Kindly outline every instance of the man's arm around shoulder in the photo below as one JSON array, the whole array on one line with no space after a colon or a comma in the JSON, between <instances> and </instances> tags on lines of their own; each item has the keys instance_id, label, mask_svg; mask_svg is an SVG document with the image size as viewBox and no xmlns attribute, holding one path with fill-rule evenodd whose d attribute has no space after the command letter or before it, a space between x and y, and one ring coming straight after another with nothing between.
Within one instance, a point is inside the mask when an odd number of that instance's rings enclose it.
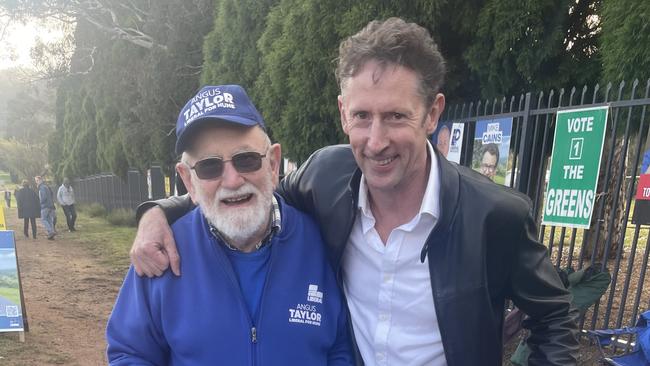
<instances>
[{"instance_id":1,"label":"man's arm around shoulder","mask_svg":"<svg viewBox=\"0 0 650 366\"><path fill-rule=\"evenodd\" d=\"M188 193L181 196L172 196L168 198L152 201L146 201L139 205L136 210L136 220L139 222L143 215L150 209L154 207L158 207L162 209L170 225L178 219L193 209L194 206Z\"/></svg>"}]
</instances>

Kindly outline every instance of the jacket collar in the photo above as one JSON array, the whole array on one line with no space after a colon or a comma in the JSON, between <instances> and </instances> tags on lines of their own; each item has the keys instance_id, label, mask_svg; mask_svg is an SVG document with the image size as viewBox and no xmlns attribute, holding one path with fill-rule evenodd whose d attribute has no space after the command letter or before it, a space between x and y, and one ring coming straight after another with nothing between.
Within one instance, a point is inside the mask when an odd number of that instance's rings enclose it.
<instances>
[{"instance_id":1,"label":"jacket collar","mask_svg":"<svg viewBox=\"0 0 650 366\"><path fill-rule=\"evenodd\" d=\"M443 231L448 231L451 227L457 213L460 188L460 175L457 169L457 165L448 161L437 149L433 149L438 159L438 164L440 184L440 192L439 196L440 204L440 212L438 224L433 233L440 233Z\"/></svg>"}]
</instances>

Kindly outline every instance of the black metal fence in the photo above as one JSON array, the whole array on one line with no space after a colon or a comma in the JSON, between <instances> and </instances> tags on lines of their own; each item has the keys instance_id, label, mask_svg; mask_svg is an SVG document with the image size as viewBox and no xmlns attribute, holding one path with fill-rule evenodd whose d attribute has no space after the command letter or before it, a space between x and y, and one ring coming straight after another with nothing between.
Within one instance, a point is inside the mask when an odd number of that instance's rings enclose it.
<instances>
[{"instance_id":1,"label":"black metal fence","mask_svg":"<svg viewBox=\"0 0 650 366\"><path fill-rule=\"evenodd\" d=\"M99 203L107 209L111 210L119 208L130 209L134 209L142 202L151 199L165 198L165 178L159 166L154 166L149 170L148 174L132 169L128 171L126 179L123 179L110 173L102 173L74 180L75 196L76 200L80 203Z\"/></svg>"},{"instance_id":2,"label":"black metal fence","mask_svg":"<svg viewBox=\"0 0 650 366\"><path fill-rule=\"evenodd\" d=\"M650 226L632 223L631 217L640 163L644 152L649 146L647 108L650 104L650 79L644 85L635 80L631 85L623 82L616 86L609 84L602 88L598 85L592 88L572 89L534 95L530 93L508 99L453 105L447 109L441 120L465 123L460 164L471 167L474 135L477 120L513 117L509 168L511 172L509 185L526 194L532 199L535 213L540 220L551 155L556 113L560 110L602 106L610 107L596 203L590 230L550 226L540 226L540 241L548 247L550 255L556 266L571 267L577 270L591 264L600 266L602 270L609 270L612 276L610 288L601 299L581 320L581 329L597 329L633 325L640 311L650 308L650 285L644 286L650 250Z\"/></svg>"}]
</instances>

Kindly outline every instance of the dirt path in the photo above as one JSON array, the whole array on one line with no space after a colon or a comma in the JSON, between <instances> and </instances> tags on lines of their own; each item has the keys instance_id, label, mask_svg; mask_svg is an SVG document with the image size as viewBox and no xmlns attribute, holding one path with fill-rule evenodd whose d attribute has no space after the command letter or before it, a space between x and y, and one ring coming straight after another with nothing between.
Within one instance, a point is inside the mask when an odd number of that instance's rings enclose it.
<instances>
[{"instance_id":1,"label":"dirt path","mask_svg":"<svg viewBox=\"0 0 650 366\"><path fill-rule=\"evenodd\" d=\"M106 365L105 350L104 329L118 290L123 278L123 273L118 273L100 262L83 245L70 240L83 235L83 226L76 233L69 233L59 221L58 228L59 234L54 241L47 240L39 223L39 234L35 240L24 238L22 231L22 219L19 225L14 210L6 212L8 228L15 228L17 250L29 327L24 345L19 343L15 334L0 334L0 365Z\"/></svg>"}]
</instances>

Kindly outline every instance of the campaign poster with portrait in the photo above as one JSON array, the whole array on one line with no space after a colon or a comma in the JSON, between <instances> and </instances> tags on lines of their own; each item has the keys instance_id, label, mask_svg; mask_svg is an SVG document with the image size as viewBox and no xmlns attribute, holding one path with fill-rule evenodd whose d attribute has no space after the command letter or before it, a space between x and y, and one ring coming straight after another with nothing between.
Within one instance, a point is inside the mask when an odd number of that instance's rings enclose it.
<instances>
[{"instance_id":1,"label":"campaign poster with portrait","mask_svg":"<svg viewBox=\"0 0 650 366\"><path fill-rule=\"evenodd\" d=\"M451 121L439 122L436 130L432 135L431 140L432 144L436 147L447 160L457 163L460 163L462 147L462 139L464 128L464 123L452 123Z\"/></svg>"},{"instance_id":2,"label":"campaign poster with portrait","mask_svg":"<svg viewBox=\"0 0 650 366\"><path fill-rule=\"evenodd\" d=\"M24 331L23 318L23 310L20 293L20 281L18 273L14 236L14 231L0 231L0 332Z\"/></svg>"},{"instance_id":3,"label":"campaign poster with portrait","mask_svg":"<svg viewBox=\"0 0 650 366\"><path fill-rule=\"evenodd\" d=\"M472 168L499 184L507 185L511 182L506 181L506 175L509 175L507 169L510 150L510 146L513 117L502 118L489 120L478 120L476 124L472 157Z\"/></svg>"}]
</instances>

